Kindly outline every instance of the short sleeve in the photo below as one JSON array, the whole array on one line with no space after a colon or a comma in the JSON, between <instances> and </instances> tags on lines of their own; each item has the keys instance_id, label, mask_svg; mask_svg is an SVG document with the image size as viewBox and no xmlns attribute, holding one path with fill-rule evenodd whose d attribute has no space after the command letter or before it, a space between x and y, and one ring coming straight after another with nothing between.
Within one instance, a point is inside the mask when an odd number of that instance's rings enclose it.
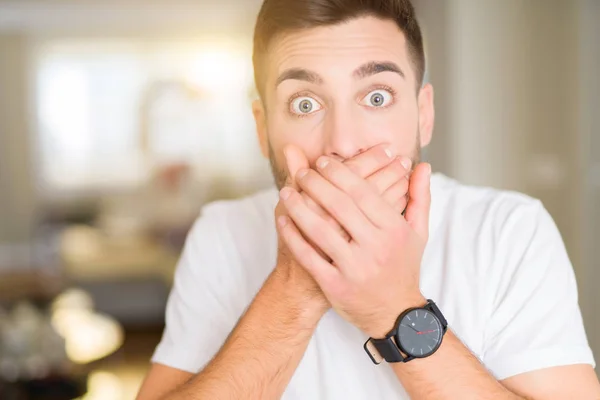
<instances>
[{"instance_id":1,"label":"short sleeve","mask_svg":"<svg viewBox=\"0 0 600 400\"><path fill-rule=\"evenodd\" d=\"M236 287L239 279L232 265L234 257L226 246L234 247L229 239L222 208L209 205L203 209L202 215L196 222L188 235L184 249L175 273L174 282L166 307L166 326L161 340L152 358L152 362L195 373L202 369L216 354L233 328L243 310L243 302L235 296L240 294Z\"/></svg>"},{"instance_id":2,"label":"short sleeve","mask_svg":"<svg viewBox=\"0 0 600 400\"><path fill-rule=\"evenodd\" d=\"M596 365L587 340L578 303L577 287L574 272L561 237L555 223L539 201L519 208L503 221L497 239L495 270L501 272L492 279L497 281L492 284L489 321L485 330L483 361L487 368L500 380L522 373L555 366L578 364Z\"/></svg>"}]
</instances>

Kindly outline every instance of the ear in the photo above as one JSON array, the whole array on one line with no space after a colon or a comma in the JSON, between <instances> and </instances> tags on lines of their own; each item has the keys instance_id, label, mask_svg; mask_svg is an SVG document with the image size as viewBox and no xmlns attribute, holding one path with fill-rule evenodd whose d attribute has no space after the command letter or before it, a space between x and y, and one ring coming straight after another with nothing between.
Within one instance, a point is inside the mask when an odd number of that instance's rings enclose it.
<instances>
[{"instance_id":1,"label":"ear","mask_svg":"<svg viewBox=\"0 0 600 400\"><path fill-rule=\"evenodd\" d=\"M267 128L266 117L266 112L262 102L260 99L257 99L252 102L252 110L255 121L257 134L262 154L265 158L269 158L269 148Z\"/></svg>"},{"instance_id":2,"label":"ear","mask_svg":"<svg viewBox=\"0 0 600 400\"><path fill-rule=\"evenodd\" d=\"M434 102L434 92L431 84L427 83L420 89L418 98L419 116L419 127L421 143L421 147L427 146L430 142L432 137L435 117Z\"/></svg>"}]
</instances>

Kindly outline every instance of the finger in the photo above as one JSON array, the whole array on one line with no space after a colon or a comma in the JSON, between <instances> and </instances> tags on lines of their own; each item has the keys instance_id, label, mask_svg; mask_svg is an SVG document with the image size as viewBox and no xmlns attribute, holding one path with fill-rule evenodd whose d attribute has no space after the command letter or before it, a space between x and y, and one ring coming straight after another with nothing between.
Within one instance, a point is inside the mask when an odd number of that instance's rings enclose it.
<instances>
[{"instance_id":1,"label":"finger","mask_svg":"<svg viewBox=\"0 0 600 400\"><path fill-rule=\"evenodd\" d=\"M322 211L319 211L325 215L323 217L328 224L330 224L333 229L337 230L340 235L347 241L349 241L350 237L339 225L336 221L335 221L317 205L316 206ZM288 213L282 201L279 201L275 209L275 217L277 221L280 216L288 216ZM313 242L305 238L309 244L313 246L316 251L329 262L331 261L327 255ZM301 195L306 202L307 200L315 204L313 200L309 198L307 194L303 192ZM318 213L320 212L314 211Z\"/></svg>"},{"instance_id":2,"label":"finger","mask_svg":"<svg viewBox=\"0 0 600 400\"><path fill-rule=\"evenodd\" d=\"M431 167L429 163L422 163L417 166L412 173L409 185L409 201L406 209L405 218L409 225L422 237L427 239L429 230L429 219L431 199L430 187Z\"/></svg>"},{"instance_id":3,"label":"finger","mask_svg":"<svg viewBox=\"0 0 600 400\"><path fill-rule=\"evenodd\" d=\"M399 181L402 180L408 176L412 163L411 159L407 157L402 157L394 160L394 161L378 171L366 178L366 180L376 188L376 192L380 194L384 193L388 189Z\"/></svg>"},{"instance_id":4,"label":"finger","mask_svg":"<svg viewBox=\"0 0 600 400\"><path fill-rule=\"evenodd\" d=\"M339 234L318 215L307 206L298 192L292 188L286 187L281 190L280 197L284 204L289 216L296 225L301 233L309 240L315 243L325 254L338 263L343 263L349 259L350 251L349 243L342 238Z\"/></svg>"},{"instance_id":5,"label":"finger","mask_svg":"<svg viewBox=\"0 0 600 400\"><path fill-rule=\"evenodd\" d=\"M294 178L298 170L309 167L309 162L302 150L293 145L286 145L283 150L286 161L286 166L288 175L286 181L286 186L294 187L297 191L299 188ZM349 234L334 220L313 200L305 193L302 193L304 199L312 210L316 212L326 220L329 225L340 233L340 234L347 242L350 238Z\"/></svg>"},{"instance_id":6,"label":"finger","mask_svg":"<svg viewBox=\"0 0 600 400\"><path fill-rule=\"evenodd\" d=\"M288 177L286 181L286 186L290 186L299 191L299 187L294 178L299 170L309 168L309 163L307 158L301 149L293 145L287 145L284 149L284 155L286 159L286 165L288 173ZM351 236L328 214L312 199L305 193L302 193L303 198L310 208L324 218L330 226L340 233L344 240L349 241Z\"/></svg>"},{"instance_id":7,"label":"finger","mask_svg":"<svg viewBox=\"0 0 600 400\"><path fill-rule=\"evenodd\" d=\"M314 170L301 170L301 172L296 178L296 180L303 191L307 193L312 198L355 240L360 243L371 241L376 232L376 228L360 209L359 207L348 194ZM364 179L360 178L347 169L341 162L335 161L341 166L351 175L357 179L364 187L372 191L372 188Z\"/></svg>"},{"instance_id":8,"label":"finger","mask_svg":"<svg viewBox=\"0 0 600 400\"><path fill-rule=\"evenodd\" d=\"M351 240L350 236L344 228L328 213L307 194L309 193L302 191L301 195L308 207L320 216L335 230L347 241Z\"/></svg>"},{"instance_id":9,"label":"finger","mask_svg":"<svg viewBox=\"0 0 600 400\"><path fill-rule=\"evenodd\" d=\"M299 148L293 145L286 145L283 151L286 162L287 175L286 184L284 185L299 189L294 179L300 169L304 169L309 168L309 163L307 158L303 151Z\"/></svg>"},{"instance_id":10,"label":"finger","mask_svg":"<svg viewBox=\"0 0 600 400\"><path fill-rule=\"evenodd\" d=\"M393 152L388 144L380 144L369 149L364 152L359 154L352 158L344 161L344 164L357 175L362 178L366 178L394 161L394 156Z\"/></svg>"},{"instance_id":11,"label":"finger","mask_svg":"<svg viewBox=\"0 0 600 400\"><path fill-rule=\"evenodd\" d=\"M286 216L280 216L277 221L278 231L290 252L298 263L310 273L320 287L326 287L327 283L335 279L339 276L339 270L323 258L304 238L292 220Z\"/></svg>"},{"instance_id":12,"label":"finger","mask_svg":"<svg viewBox=\"0 0 600 400\"><path fill-rule=\"evenodd\" d=\"M317 166L319 173L349 197L352 201L371 223L371 224L359 226L359 234L362 230L362 236L367 235L367 242L372 241L372 235L376 234L376 229L368 229L368 225L381 228L388 227L395 224L400 217L391 206L386 203L380 195L376 193L373 187L365 180L354 173L342 163L331 157L322 156L317 161ZM355 240L359 241L353 228L346 226L342 219L345 215L340 216L333 214L340 205L335 204L332 211L325 206L326 210L331 213L339 221ZM305 182L298 182L303 188ZM347 201L346 199L342 204L344 205Z\"/></svg>"},{"instance_id":13,"label":"finger","mask_svg":"<svg viewBox=\"0 0 600 400\"><path fill-rule=\"evenodd\" d=\"M402 213L406 207L408 200L408 194L409 186L407 177L402 179L402 180L393 185L383 193L382 198L398 212Z\"/></svg>"},{"instance_id":14,"label":"finger","mask_svg":"<svg viewBox=\"0 0 600 400\"><path fill-rule=\"evenodd\" d=\"M318 215L324 219L327 224L328 224L343 237L346 237L342 232L346 232L340 227L338 223L331 218L323 209L310 198L306 192L299 192L306 205ZM323 251L317 244L308 239L307 238L308 243L316 250L318 254L322 256L327 262L331 262L331 259ZM348 239L345 240L348 241Z\"/></svg>"}]
</instances>

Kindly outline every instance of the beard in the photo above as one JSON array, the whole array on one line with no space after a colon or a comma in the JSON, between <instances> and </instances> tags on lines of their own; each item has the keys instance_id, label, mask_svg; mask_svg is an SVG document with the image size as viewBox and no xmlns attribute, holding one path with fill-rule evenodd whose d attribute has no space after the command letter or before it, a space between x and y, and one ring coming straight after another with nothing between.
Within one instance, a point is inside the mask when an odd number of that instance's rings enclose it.
<instances>
[{"instance_id":1,"label":"beard","mask_svg":"<svg viewBox=\"0 0 600 400\"><path fill-rule=\"evenodd\" d=\"M272 173L277 189L280 190L284 187L288 177L288 174L285 168L282 168L277 161L274 150L271 145L270 140L268 144L269 152L269 161Z\"/></svg>"},{"instance_id":2,"label":"beard","mask_svg":"<svg viewBox=\"0 0 600 400\"><path fill-rule=\"evenodd\" d=\"M270 142L268 143L269 153L269 160L272 173L276 185L279 191L284 187L288 177L287 169L281 166L278 162L274 151L272 147ZM411 174L414 169L421 161L420 133L417 131L416 140L416 144L415 148L411 154L407 156L412 160L411 169Z\"/></svg>"}]
</instances>

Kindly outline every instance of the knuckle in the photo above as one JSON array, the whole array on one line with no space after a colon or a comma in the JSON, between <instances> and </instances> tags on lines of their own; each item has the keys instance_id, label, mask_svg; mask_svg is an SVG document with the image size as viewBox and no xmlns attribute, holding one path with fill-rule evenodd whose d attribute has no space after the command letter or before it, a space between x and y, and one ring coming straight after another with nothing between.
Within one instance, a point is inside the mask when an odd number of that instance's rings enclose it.
<instances>
[{"instance_id":1,"label":"knuckle","mask_svg":"<svg viewBox=\"0 0 600 400\"><path fill-rule=\"evenodd\" d=\"M379 265L384 265L388 262L389 258L389 253L386 247L384 246L378 246L377 250L375 252L375 262Z\"/></svg>"},{"instance_id":2,"label":"knuckle","mask_svg":"<svg viewBox=\"0 0 600 400\"><path fill-rule=\"evenodd\" d=\"M401 163L399 159L398 159L394 161L392 169L394 177L398 180L402 181L406 176L408 171L407 171Z\"/></svg>"},{"instance_id":3,"label":"knuckle","mask_svg":"<svg viewBox=\"0 0 600 400\"><path fill-rule=\"evenodd\" d=\"M324 245L329 245L332 241L332 236L337 234L336 229L326 222L324 221L319 221L314 224L313 236L316 241Z\"/></svg>"},{"instance_id":4,"label":"knuckle","mask_svg":"<svg viewBox=\"0 0 600 400\"><path fill-rule=\"evenodd\" d=\"M314 200L310 199L307 203L307 207L316 214L320 216L326 220L326 222L329 218L327 214L323 208L317 203Z\"/></svg>"},{"instance_id":5,"label":"knuckle","mask_svg":"<svg viewBox=\"0 0 600 400\"><path fill-rule=\"evenodd\" d=\"M307 232L310 232L313 237L318 240L322 238L324 229L323 230L323 225L322 221L316 220L312 220L308 222L307 221L306 226Z\"/></svg>"},{"instance_id":6,"label":"knuckle","mask_svg":"<svg viewBox=\"0 0 600 400\"><path fill-rule=\"evenodd\" d=\"M380 194L384 194L385 192L385 186L382 178L380 174L376 174L366 178L366 181L372 190L374 190Z\"/></svg>"},{"instance_id":7,"label":"knuckle","mask_svg":"<svg viewBox=\"0 0 600 400\"><path fill-rule=\"evenodd\" d=\"M327 224L331 227L333 231L337 232L341 237L345 238L346 234L346 232L345 231L335 219L329 215L326 218L326 220Z\"/></svg>"},{"instance_id":8,"label":"knuckle","mask_svg":"<svg viewBox=\"0 0 600 400\"><path fill-rule=\"evenodd\" d=\"M312 185L314 181L315 175L314 177L315 172L311 169L309 169L306 173L305 175L300 178L296 178L297 183L298 182L299 186L304 188Z\"/></svg>"},{"instance_id":9,"label":"knuckle","mask_svg":"<svg viewBox=\"0 0 600 400\"><path fill-rule=\"evenodd\" d=\"M348 214L352 210L353 204L352 200L345 196L340 195L335 197L335 201L332 203L336 206L329 210L334 220L338 221L342 219L343 216Z\"/></svg>"},{"instance_id":10,"label":"knuckle","mask_svg":"<svg viewBox=\"0 0 600 400\"><path fill-rule=\"evenodd\" d=\"M348 188L347 193L355 202L359 202L363 200L367 194L367 193L365 185L362 184L358 182L351 184Z\"/></svg>"},{"instance_id":11,"label":"knuckle","mask_svg":"<svg viewBox=\"0 0 600 400\"><path fill-rule=\"evenodd\" d=\"M391 165L391 169L396 175L400 176L405 174L405 170L399 159L395 159Z\"/></svg>"},{"instance_id":12,"label":"knuckle","mask_svg":"<svg viewBox=\"0 0 600 400\"><path fill-rule=\"evenodd\" d=\"M302 213L301 206L302 206L298 200L295 196L291 195L288 199L286 205L285 203L285 207L289 215L293 217L298 217L299 214Z\"/></svg>"},{"instance_id":13,"label":"knuckle","mask_svg":"<svg viewBox=\"0 0 600 400\"><path fill-rule=\"evenodd\" d=\"M363 177L364 173L359 164L350 160L351 161L344 162L344 164L350 171L351 172L362 177Z\"/></svg>"}]
</instances>

